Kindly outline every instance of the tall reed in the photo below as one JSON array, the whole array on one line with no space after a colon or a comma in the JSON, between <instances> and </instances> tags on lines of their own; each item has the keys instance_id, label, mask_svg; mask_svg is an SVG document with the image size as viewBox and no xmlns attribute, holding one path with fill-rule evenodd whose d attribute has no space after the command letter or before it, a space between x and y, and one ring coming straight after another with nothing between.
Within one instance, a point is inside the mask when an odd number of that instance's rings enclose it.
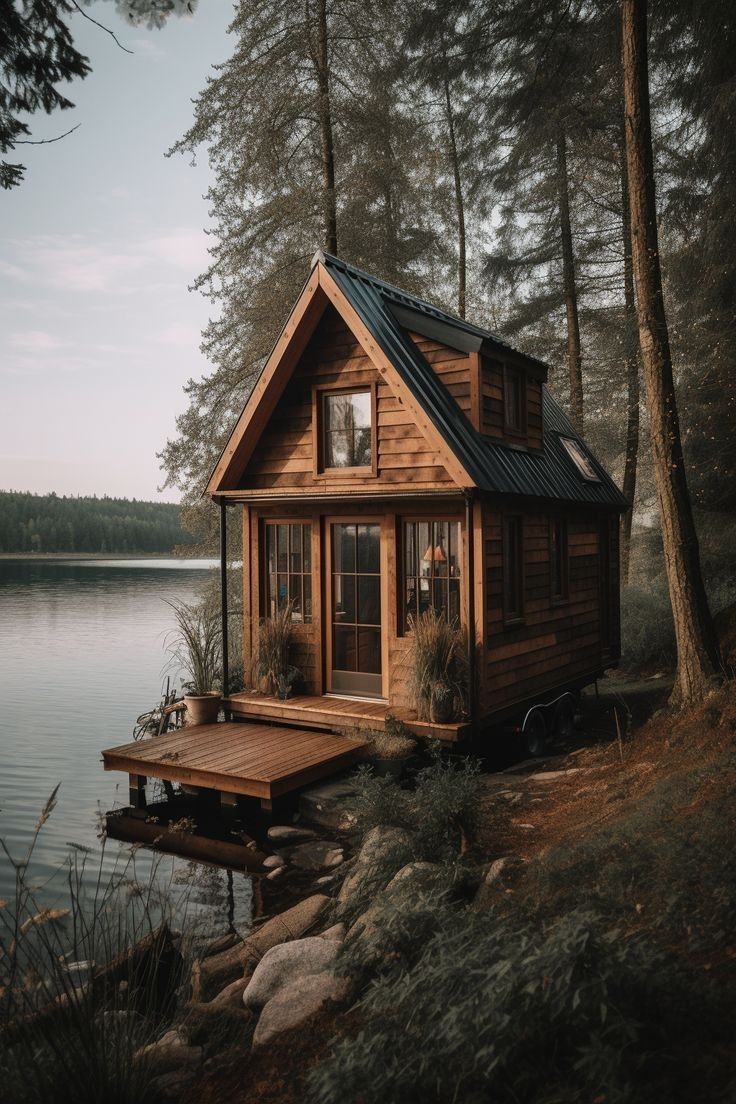
<instances>
[{"instance_id":1,"label":"tall reed","mask_svg":"<svg viewBox=\"0 0 736 1104\"><path fill-rule=\"evenodd\" d=\"M13 857L4 839L0 839L0 850L14 877L14 896L0 905L0 1096L10 1104L100 1104L137 1104L148 1095L153 1072L145 1059L135 1056L140 1047L154 1040L176 1011L184 975L183 959L170 934L172 901L168 884L160 882L158 864L140 879L136 861L137 848L122 850L111 860L105 841L97 854L88 848L71 845L68 859L54 876L36 879L34 857L42 831L56 806L57 786L41 812L29 847L20 859ZM65 878L55 902L50 894L61 874Z\"/></svg>"},{"instance_id":2,"label":"tall reed","mask_svg":"<svg viewBox=\"0 0 736 1104\"><path fill-rule=\"evenodd\" d=\"M449 703L449 714L458 714L466 707L468 687L468 666L465 633L453 622L449 622L444 614L431 607L417 617L410 616L409 681L414 706L419 720L431 720L434 708L440 703Z\"/></svg>"},{"instance_id":3,"label":"tall reed","mask_svg":"<svg viewBox=\"0 0 736 1104\"><path fill-rule=\"evenodd\" d=\"M171 658L169 666L182 669L187 675L185 688L191 695L203 695L221 687L222 673L222 640L220 618L217 610L207 601L191 604L176 600L166 602L174 611L176 627L167 634L166 647Z\"/></svg>"},{"instance_id":4,"label":"tall reed","mask_svg":"<svg viewBox=\"0 0 736 1104\"><path fill-rule=\"evenodd\" d=\"M290 668L289 653L293 642L292 603L289 602L269 617L264 618L259 622L253 665L254 679L258 682L265 681L269 693L276 695L279 689L279 680L285 678Z\"/></svg>"}]
</instances>

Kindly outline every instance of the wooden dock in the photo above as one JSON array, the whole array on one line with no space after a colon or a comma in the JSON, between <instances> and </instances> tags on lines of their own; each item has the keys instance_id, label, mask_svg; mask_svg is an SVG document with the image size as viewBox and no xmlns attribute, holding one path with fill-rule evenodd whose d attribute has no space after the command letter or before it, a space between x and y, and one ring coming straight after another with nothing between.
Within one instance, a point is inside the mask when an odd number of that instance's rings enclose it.
<instances>
[{"instance_id":1,"label":"wooden dock","mask_svg":"<svg viewBox=\"0 0 736 1104\"><path fill-rule=\"evenodd\" d=\"M140 804L146 779L156 778L231 795L242 795L260 799L262 807L270 810L273 799L332 774L353 764L358 758L363 741L320 731L260 723L229 722L181 728L146 740L137 741L102 751L104 769L122 771L130 774L131 804Z\"/></svg>"},{"instance_id":2,"label":"wooden dock","mask_svg":"<svg viewBox=\"0 0 736 1104\"><path fill-rule=\"evenodd\" d=\"M390 706L383 702L356 699L327 695L297 695L285 701L251 691L232 694L224 700L224 707L233 715L251 721L269 721L323 729L363 732L384 729L387 716L391 715L406 725L415 735L455 743L470 733L471 725L465 722L442 724L418 721L409 710Z\"/></svg>"}]
</instances>

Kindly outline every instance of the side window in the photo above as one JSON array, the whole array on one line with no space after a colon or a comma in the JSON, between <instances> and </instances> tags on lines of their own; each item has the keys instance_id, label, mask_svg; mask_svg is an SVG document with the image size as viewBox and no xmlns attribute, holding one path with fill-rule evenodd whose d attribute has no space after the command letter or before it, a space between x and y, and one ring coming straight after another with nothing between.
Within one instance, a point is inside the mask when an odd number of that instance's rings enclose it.
<instances>
[{"instance_id":1,"label":"side window","mask_svg":"<svg viewBox=\"0 0 736 1104\"><path fill-rule=\"evenodd\" d=\"M406 521L403 526L403 559L404 563L401 604L401 626L404 631L408 628L410 615L416 617L431 608L445 615L449 623L460 623L460 598L461 554L460 523L452 521Z\"/></svg>"},{"instance_id":2,"label":"side window","mask_svg":"<svg viewBox=\"0 0 736 1104\"><path fill-rule=\"evenodd\" d=\"M271 616L291 602L292 606L291 621L308 623L312 620L311 567L311 525L300 523L267 522L265 528L265 565L266 569L265 614Z\"/></svg>"},{"instance_id":3,"label":"side window","mask_svg":"<svg viewBox=\"0 0 736 1104\"><path fill-rule=\"evenodd\" d=\"M504 517L503 532L503 583L504 619L508 624L522 620L524 615L524 595L523 518L517 514Z\"/></svg>"},{"instance_id":4,"label":"side window","mask_svg":"<svg viewBox=\"0 0 736 1104\"><path fill-rule=\"evenodd\" d=\"M510 433L521 436L526 434L527 422L526 399L526 382L524 373L516 368L504 366L504 429Z\"/></svg>"},{"instance_id":5,"label":"side window","mask_svg":"<svg viewBox=\"0 0 736 1104\"><path fill-rule=\"evenodd\" d=\"M569 591L568 581L569 577L567 523L563 518L551 518L549 526L550 585L550 594L552 603L559 603L567 600Z\"/></svg>"}]
</instances>

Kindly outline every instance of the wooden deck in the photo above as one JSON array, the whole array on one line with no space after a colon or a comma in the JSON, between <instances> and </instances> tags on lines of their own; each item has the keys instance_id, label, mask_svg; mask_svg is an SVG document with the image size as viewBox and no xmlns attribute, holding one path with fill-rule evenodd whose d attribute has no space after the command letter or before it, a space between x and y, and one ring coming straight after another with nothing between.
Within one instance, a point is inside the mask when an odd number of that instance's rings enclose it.
<instances>
[{"instance_id":1,"label":"wooden deck","mask_svg":"<svg viewBox=\"0 0 736 1104\"><path fill-rule=\"evenodd\" d=\"M243 692L230 695L224 701L224 706L235 716L254 721L272 721L301 726L343 731L353 729L359 731L382 730L389 714L400 720L418 736L430 737L447 742L455 742L469 734L471 726L467 723L435 724L416 720L408 710L391 707L385 703L353 699L327 695L319 696L299 695L284 701L255 692Z\"/></svg>"},{"instance_id":2,"label":"wooden deck","mask_svg":"<svg viewBox=\"0 0 736 1104\"><path fill-rule=\"evenodd\" d=\"M151 777L228 794L256 797L267 809L273 799L349 766L356 761L362 741L323 732L264 724L231 722L186 727L158 736L102 751L105 770L123 771L131 775L131 796L135 805L135 793L141 793L146 778Z\"/></svg>"}]
</instances>

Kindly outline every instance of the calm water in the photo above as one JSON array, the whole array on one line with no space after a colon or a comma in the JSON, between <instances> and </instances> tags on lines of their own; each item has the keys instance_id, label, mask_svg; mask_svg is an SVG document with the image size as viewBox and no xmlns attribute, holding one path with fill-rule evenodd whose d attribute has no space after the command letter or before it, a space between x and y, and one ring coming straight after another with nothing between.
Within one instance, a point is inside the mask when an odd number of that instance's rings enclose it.
<instances>
[{"instance_id":1,"label":"calm water","mask_svg":"<svg viewBox=\"0 0 736 1104\"><path fill-rule=\"evenodd\" d=\"M102 770L101 749L131 740L134 718L158 702L166 676L165 637L174 620L166 599L194 600L212 565L205 561L91 559L83 561L0 560L0 835L17 858L27 845L42 806L57 783L61 783L57 806L43 831L34 866L35 879L50 877L68 854L68 842L98 848L98 813L127 802L127 776ZM250 914L250 880L238 874L228 888L226 873L178 860L166 860L160 876L173 874L179 883L194 882L193 907L212 910L216 928L234 902L237 927L247 925ZM0 898L12 896L12 867L0 855ZM145 851L136 857L138 872L144 876L152 861ZM46 891L47 897L64 893L58 876ZM111 865L121 846L110 840L107 864Z\"/></svg>"}]
</instances>

